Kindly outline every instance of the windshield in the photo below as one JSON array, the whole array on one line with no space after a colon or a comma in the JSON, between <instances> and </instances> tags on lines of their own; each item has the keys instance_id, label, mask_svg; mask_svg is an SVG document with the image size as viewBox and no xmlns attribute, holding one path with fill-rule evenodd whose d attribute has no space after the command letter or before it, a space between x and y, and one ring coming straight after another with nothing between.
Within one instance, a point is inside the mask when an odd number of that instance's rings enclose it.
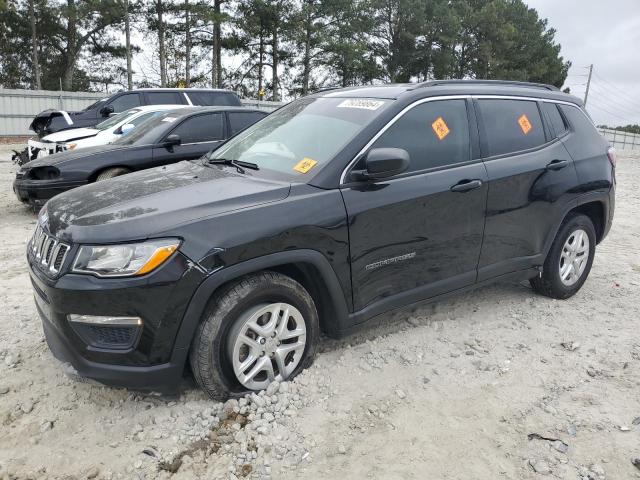
<instances>
[{"instance_id":1,"label":"windshield","mask_svg":"<svg viewBox=\"0 0 640 480\"><path fill-rule=\"evenodd\" d=\"M133 130L113 143L120 145L148 145L157 143L161 134L165 131L165 127L178 119L178 114L169 111L162 112L142 123Z\"/></svg>"},{"instance_id":2,"label":"windshield","mask_svg":"<svg viewBox=\"0 0 640 480\"><path fill-rule=\"evenodd\" d=\"M93 103L86 107L85 107L84 111L86 111L95 108L99 105L105 103L110 98L103 98Z\"/></svg>"},{"instance_id":3,"label":"windshield","mask_svg":"<svg viewBox=\"0 0 640 480\"><path fill-rule=\"evenodd\" d=\"M340 150L388 105L389 100L357 98L328 98L305 98L295 101L271 114L230 140L220 148L210 153L208 159L227 159L255 163L262 169L267 169L298 176L310 173L314 174L330 161Z\"/></svg>"},{"instance_id":4,"label":"windshield","mask_svg":"<svg viewBox=\"0 0 640 480\"><path fill-rule=\"evenodd\" d=\"M136 114L141 111L138 109L131 109L126 111L125 111L115 115L104 121L98 124L93 128L103 131L115 126L130 117Z\"/></svg>"}]
</instances>

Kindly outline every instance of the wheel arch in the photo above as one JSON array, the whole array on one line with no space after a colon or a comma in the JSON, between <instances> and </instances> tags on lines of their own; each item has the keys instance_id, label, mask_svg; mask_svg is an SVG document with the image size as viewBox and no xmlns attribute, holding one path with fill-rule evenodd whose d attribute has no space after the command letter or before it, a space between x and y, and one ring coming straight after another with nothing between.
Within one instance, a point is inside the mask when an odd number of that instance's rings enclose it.
<instances>
[{"instance_id":1,"label":"wheel arch","mask_svg":"<svg viewBox=\"0 0 640 480\"><path fill-rule=\"evenodd\" d=\"M105 171L119 168L126 169L130 173L134 171L131 167L125 165L121 165L117 164L118 165L110 165L101 167L95 170L90 174L88 178L88 182L91 183L95 182L98 176Z\"/></svg>"},{"instance_id":2,"label":"wheel arch","mask_svg":"<svg viewBox=\"0 0 640 480\"><path fill-rule=\"evenodd\" d=\"M605 205L603 201L595 200L584 203L577 206L568 213L578 213L587 216L593 223L596 233L596 244L600 243L604 236L606 222L605 213Z\"/></svg>"},{"instance_id":3,"label":"wheel arch","mask_svg":"<svg viewBox=\"0 0 640 480\"><path fill-rule=\"evenodd\" d=\"M320 319L321 329L330 335L337 336L340 331L345 329L348 318L348 309L345 295L338 278L326 257L317 251L302 249L270 254L226 267L211 274L200 284L190 301L177 334L174 349L172 362L186 362L190 346L197 327L208 304L215 293L231 282L248 275L265 271L275 271L289 276L303 285L315 301Z\"/></svg>"}]
</instances>

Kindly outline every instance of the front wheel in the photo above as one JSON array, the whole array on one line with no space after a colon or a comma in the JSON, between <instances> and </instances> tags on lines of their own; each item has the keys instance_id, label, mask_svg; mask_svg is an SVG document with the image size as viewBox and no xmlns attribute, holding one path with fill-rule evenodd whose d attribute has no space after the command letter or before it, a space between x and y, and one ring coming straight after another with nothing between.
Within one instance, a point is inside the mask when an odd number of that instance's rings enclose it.
<instances>
[{"instance_id":1,"label":"front wheel","mask_svg":"<svg viewBox=\"0 0 640 480\"><path fill-rule=\"evenodd\" d=\"M554 241L544 264L542 276L534 278L530 282L535 291L549 297L560 299L565 299L571 297L581 288L589 274L595 252L596 238L595 229L589 217L581 214L572 214L563 223Z\"/></svg>"},{"instance_id":2,"label":"front wheel","mask_svg":"<svg viewBox=\"0 0 640 480\"><path fill-rule=\"evenodd\" d=\"M314 302L309 294L299 283L287 276L273 272L265 272L252 275L230 285L214 296L195 335L190 352L190 361L195 380L212 398L219 400L253 391L265 389L271 382L291 379L312 363L319 334L319 322Z\"/></svg>"}]
</instances>

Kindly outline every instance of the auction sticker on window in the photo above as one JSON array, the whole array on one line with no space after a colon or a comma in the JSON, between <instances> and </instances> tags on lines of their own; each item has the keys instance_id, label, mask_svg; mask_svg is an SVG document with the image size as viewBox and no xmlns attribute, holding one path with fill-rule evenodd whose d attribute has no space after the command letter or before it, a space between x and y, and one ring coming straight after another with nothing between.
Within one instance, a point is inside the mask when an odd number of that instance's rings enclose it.
<instances>
[{"instance_id":1,"label":"auction sticker on window","mask_svg":"<svg viewBox=\"0 0 640 480\"><path fill-rule=\"evenodd\" d=\"M339 108L354 108L370 110L376 110L384 105L384 101L375 100L369 99L347 99L336 106Z\"/></svg>"},{"instance_id":2,"label":"auction sticker on window","mask_svg":"<svg viewBox=\"0 0 640 480\"><path fill-rule=\"evenodd\" d=\"M435 134L439 140L443 140L450 132L448 126L442 117L438 117L431 125L433 130Z\"/></svg>"},{"instance_id":3,"label":"auction sticker on window","mask_svg":"<svg viewBox=\"0 0 640 480\"><path fill-rule=\"evenodd\" d=\"M293 167L293 170L297 171L297 172L305 174L311 170L313 168L314 168L317 163L317 161L307 157L305 157Z\"/></svg>"},{"instance_id":4,"label":"auction sticker on window","mask_svg":"<svg viewBox=\"0 0 640 480\"><path fill-rule=\"evenodd\" d=\"M518 124L519 124L522 131L526 136L532 128L532 126L529 120L525 114L522 114L518 119Z\"/></svg>"}]
</instances>

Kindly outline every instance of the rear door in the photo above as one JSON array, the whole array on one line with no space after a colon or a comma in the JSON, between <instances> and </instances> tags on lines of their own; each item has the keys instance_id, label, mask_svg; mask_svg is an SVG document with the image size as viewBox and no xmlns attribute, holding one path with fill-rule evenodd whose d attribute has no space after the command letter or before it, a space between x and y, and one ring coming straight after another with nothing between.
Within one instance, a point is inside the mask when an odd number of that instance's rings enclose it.
<instances>
[{"instance_id":1,"label":"rear door","mask_svg":"<svg viewBox=\"0 0 640 480\"><path fill-rule=\"evenodd\" d=\"M472 145L477 138L477 130L473 121L471 104L464 99L421 102L406 112L375 140L369 148L386 147L402 148L410 154L410 171L390 179L376 182L352 182L341 187L348 215L354 304L356 311L365 309L374 314L394 306L444 293L474 283L482 239L487 188L485 168ZM361 169L364 165L356 164L353 169Z\"/></svg>"},{"instance_id":2,"label":"rear door","mask_svg":"<svg viewBox=\"0 0 640 480\"><path fill-rule=\"evenodd\" d=\"M224 141L226 131L224 113L220 112L193 115L185 119L167 134L160 144L154 147L153 156L154 164L161 165L183 160L195 159L216 148ZM162 144L168 135L179 135L182 144L166 147Z\"/></svg>"},{"instance_id":3,"label":"rear door","mask_svg":"<svg viewBox=\"0 0 640 480\"><path fill-rule=\"evenodd\" d=\"M533 99L477 98L475 103L480 126L482 151L489 178L486 225L478 273L478 281L542 264L546 244L560 221L574 195L571 190L577 183L576 171L571 158L563 144L559 140L550 120L542 121L543 103Z\"/></svg>"}]
</instances>

